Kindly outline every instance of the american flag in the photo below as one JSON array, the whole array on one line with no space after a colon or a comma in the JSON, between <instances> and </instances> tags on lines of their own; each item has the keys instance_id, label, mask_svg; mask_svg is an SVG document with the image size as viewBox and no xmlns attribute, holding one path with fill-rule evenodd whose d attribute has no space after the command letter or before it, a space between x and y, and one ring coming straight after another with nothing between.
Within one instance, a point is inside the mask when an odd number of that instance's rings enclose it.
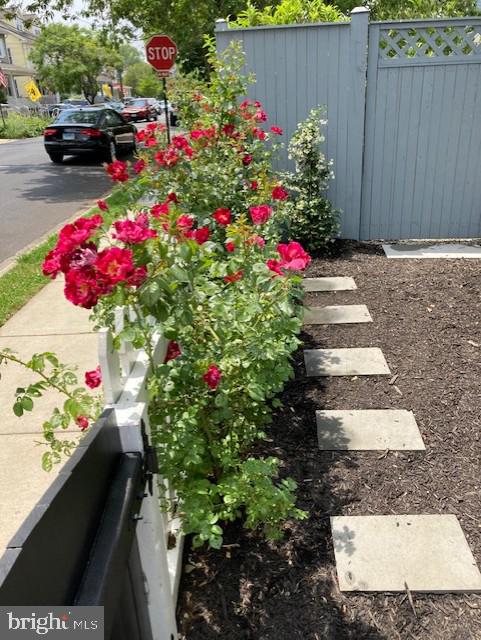
<instances>
[{"instance_id":1,"label":"american flag","mask_svg":"<svg viewBox=\"0 0 481 640\"><path fill-rule=\"evenodd\" d=\"M6 76L2 70L0 68L0 85L5 87L6 89L8 86L8 81Z\"/></svg>"}]
</instances>

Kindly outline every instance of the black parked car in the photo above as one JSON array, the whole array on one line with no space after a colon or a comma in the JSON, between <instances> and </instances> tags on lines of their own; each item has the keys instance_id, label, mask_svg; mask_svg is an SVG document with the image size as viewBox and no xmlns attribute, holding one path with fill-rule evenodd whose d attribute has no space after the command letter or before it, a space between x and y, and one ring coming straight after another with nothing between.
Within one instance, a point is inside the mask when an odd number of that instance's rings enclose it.
<instances>
[{"instance_id":1,"label":"black parked car","mask_svg":"<svg viewBox=\"0 0 481 640\"><path fill-rule=\"evenodd\" d=\"M135 151L136 147L135 134L137 130L135 126L129 123L118 113L110 108L98 107L69 109L60 113L54 123L44 130L44 146L52 162L61 163L65 155L82 155L86 153L95 154L108 162L112 161L123 152Z\"/></svg>"}]
</instances>

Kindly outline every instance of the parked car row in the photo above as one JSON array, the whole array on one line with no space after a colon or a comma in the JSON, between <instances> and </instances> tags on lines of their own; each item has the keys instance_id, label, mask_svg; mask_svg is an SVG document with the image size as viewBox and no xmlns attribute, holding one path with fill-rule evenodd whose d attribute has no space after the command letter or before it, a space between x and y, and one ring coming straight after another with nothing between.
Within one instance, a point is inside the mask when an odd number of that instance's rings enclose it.
<instances>
[{"instance_id":1,"label":"parked car row","mask_svg":"<svg viewBox=\"0 0 481 640\"><path fill-rule=\"evenodd\" d=\"M135 122L143 120L150 121L156 120L158 116L164 114L165 110L164 101L159 101L153 98L126 98L122 101L109 100L101 105L93 105L108 107L121 114L126 120ZM49 116L56 117L64 111L80 107L87 107L91 106L86 100L78 99L69 99L61 103L57 103L46 106ZM177 109L167 100L167 108L169 119L170 126L177 126Z\"/></svg>"}]
</instances>

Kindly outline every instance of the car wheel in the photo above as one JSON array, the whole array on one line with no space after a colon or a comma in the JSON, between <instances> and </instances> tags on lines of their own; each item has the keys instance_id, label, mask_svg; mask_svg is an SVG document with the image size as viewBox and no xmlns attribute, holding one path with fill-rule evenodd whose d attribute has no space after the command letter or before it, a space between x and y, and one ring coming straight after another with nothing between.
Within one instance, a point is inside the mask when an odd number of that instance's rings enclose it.
<instances>
[{"instance_id":1,"label":"car wheel","mask_svg":"<svg viewBox=\"0 0 481 640\"><path fill-rule=\"evenodd\" d=\"M53 163L58 164L62 163L63 159L63 154L61 153L50 153L48 154L50 158L50 159Z\"/></svg>"},{"instance_id":2,"label":"car wheel","mask_svg":"<svg viewBox=\"0 0 481 640\"><path fill-rule=\"evenodd\" d=\"M172 127L176 127L177 125L177 116L172 113L170 115L170 124Z\"/></svg>"},{"instance_id":3,"label":"car wheel","mask_svg":"<svg viewBox=\"0 0 481 640\"><path fill-rule=\"evenodd\" d=\"M110 140L108 149L105 154L106 160L108 163L113 162L116 160L117 152L114 140Z\"/></svg>"}]
</instances>

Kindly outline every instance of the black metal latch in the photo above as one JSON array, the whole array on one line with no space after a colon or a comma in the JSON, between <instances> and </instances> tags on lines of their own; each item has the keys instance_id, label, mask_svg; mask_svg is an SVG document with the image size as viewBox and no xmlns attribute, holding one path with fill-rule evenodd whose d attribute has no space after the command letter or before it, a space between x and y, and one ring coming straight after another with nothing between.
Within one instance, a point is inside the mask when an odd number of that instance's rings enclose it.
<instances>
[{"instance_id":1,"label":"black metal latch","mask_svg":"<svg viewBox=\"0 0 481 640\"><path fill-rule=\"evenodd\" d=\"M143 469L144 475L150 495L153 495L153 476L159 472L159 467L156 449L150 442L147 434L144 420L142 418L141 423L141 430L144 452Z\"/></svg>"}]
</instances>

